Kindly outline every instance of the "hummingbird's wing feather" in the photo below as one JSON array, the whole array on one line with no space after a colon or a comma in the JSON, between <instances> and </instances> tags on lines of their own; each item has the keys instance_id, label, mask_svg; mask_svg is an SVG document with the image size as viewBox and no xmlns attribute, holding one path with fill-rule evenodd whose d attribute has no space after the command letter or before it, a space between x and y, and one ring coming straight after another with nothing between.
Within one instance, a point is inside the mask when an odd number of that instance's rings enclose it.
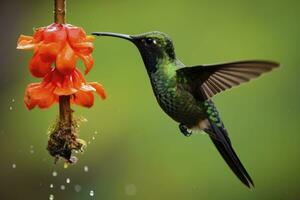
<instances>
[{"instance_id":1,"label":"hummingbird's wing feather","mask_svg":"<svg viewBox=\"0 0 300 200\"><path fill-rule=\"evenodd\" d=\"M242 61L238 62L235 62L219 64L197 66L181 68L177 70L177 74L187 79L192 88L193 92L202 94L207 100L212 97L216 94L226 90L257 77L266 72L270 71L274 68L279 66L279 64L275 62L269 61Z\"/></svg>"},{"instance_id":2,"label":"hummingbird's wing feather","mask_svg":"<svg viewBox=\"0 0 300 200\"><path fill-rule=\"evenodd\" d=\"M208 121L209 125L207 127L204 131L208 133L212 141L223 158L234 173L247 187L251 187L251 184L254 188L254 184L250 176L241 162L238 157L233 148L229 137L226 128L225 128L223 123L220 118L219 114L211 100L207 100L205 105L207 110L210 110L210 112L207 112L208 116Z\"/></svg>"}]
</instances>

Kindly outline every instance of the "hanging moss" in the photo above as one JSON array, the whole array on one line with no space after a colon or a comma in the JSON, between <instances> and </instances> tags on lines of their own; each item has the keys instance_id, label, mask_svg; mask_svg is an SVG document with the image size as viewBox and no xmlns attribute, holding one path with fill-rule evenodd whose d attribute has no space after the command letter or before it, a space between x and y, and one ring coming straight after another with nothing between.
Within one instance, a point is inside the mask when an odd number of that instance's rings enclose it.
<instances>
[{"instance_id":1,"label":"hanging moss","mask_svg":"<svg viewBox=\"0 0 300 200\"><path fill-rule=\"evenodd\" d=\"M83 139L78 138L79 126L81 122L86 121L84 118L75 118L77 119L72 119L71 130L68 126L67 127L65 122L59 119L49 128L49 139L47 149L51 156L55 157L55 162L57 162L60 157L65 159L68 163L74 163L74 158L73 154L79 152L83 152L86 145L86 143Z\"/></svg>"}]
</instances>

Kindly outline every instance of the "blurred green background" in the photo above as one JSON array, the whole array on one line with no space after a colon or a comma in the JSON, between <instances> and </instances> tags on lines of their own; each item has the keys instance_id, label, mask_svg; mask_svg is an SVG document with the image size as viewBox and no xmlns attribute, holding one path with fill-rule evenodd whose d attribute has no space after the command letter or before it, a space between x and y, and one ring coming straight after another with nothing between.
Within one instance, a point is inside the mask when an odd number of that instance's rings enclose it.
<instances>
[{"instance_id":1,"label":"blurred green background","mask_svg":"<svg viewBox=\"0 0 300 200\"><path fill-rule=\"evenodd\" d=\"M83 200L93 199L120 200L134 199L143 200L164 199L213 200L217 199L262 200L293 200L300 199L300 161L299 157L300 147L299 121L300 117L300 83L299 79L300 47L300 1L292 0L238 0L218 1L198 0L150 1L128 0L102 0L68 1L67 21L72 24L84 27L87 32L98 31L109 31L135 34L156 30L168 33L173 39L178 56L185 64L189 65L247 59L269 59L281 62L281 68L257 80L216 96L214 100L229 132L236 151L255 181L256 186L255 190L249 190L241 184L226 165L207 136L200 134L187 138L178 131L178 125L162 112L154 98L146 72L137 49L127 41L114 38L97 38L94 52L95 66L86 79L90 81L99 81L105 86L108 96L108 100L102 101L98 98L91 109L73 107L77 116L83 116L89 120L81 126L80 134L83 139L90 142L84 154L80 156L77 165L64 169L62 161L55 165L45 149L47 141L47 129L57 116L58 110L57 104L46 110L35 109L29 112L24 106L23 96L26 85L40 80L31 77L27 66L33 52L15 51L17 38L21 33L31 35L34 27L44 26L52 23L53 1L1 1L1 32L0 87L1 91L0 106L1 113L0 128L0 200L30 199L35 200L48 199L51 193L58 199ZM94 191L94 198L89 195L90 190ZM55 177L51 176L54 171L59 174ZM60 189L61 184L66 186L65 190ZM66 184L66 178L70 178L71 182ZM49 184L54 184L54 189L50 188ZM89 172L83 171L86 165Z\"/></svg>"}]
</instances>

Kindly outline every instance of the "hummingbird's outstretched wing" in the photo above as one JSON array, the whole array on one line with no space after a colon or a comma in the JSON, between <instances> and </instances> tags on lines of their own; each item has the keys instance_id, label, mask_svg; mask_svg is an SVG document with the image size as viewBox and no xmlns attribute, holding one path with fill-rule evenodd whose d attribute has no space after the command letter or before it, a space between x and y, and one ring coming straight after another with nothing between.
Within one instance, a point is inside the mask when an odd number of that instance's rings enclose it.
<instances>
[{"instance_id":1,"label":"hummingbird's outstretched wing","mask_svg":"<svg viewBox=\"0 0 300 200\"><path fill-rule=\"evenodd\" d=\"M206 100L212 97L216 94L238 85L244 82L248 82L249 80L257 77L266 72L268 72L275 68L279 66L279 63L274 62L270 61L244 61L227 63L210 65L202 65L190 67L181 68L176 71L178 75L185 78L189 83L191 87L193 94L197 94L203 96Z\"/></svg>"}]
</instances>

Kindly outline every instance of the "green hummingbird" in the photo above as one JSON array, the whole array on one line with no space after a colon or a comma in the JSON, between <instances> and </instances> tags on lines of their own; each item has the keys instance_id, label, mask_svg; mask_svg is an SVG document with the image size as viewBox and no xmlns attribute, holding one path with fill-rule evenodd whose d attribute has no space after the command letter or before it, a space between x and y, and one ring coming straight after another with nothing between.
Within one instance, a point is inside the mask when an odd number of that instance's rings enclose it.
<instances>
[{"instance_id":1,"label":"green hummingbird","mask_svg":"<svg viewBox=\"0 0 300 200\"><path fill-rule=\"evenodd\" d=\"M102 36L109 36L121 38L131 41L139 50L150 79L154 94L162 110L174 120L179 123L179 130L186 136L190 136L196 130L201 130L208 134L217 149L236 176L249 188L254 187L254 184L250 176L239 159L233 148L227 131L211 98L215 95L232 87L256 77L279 66L277 62L256 60L207 65L199 65L187 67L176 57L173 43L170 37L164 33L158 32L150 32L138 35L131 35L103 32L94 32L93 35Z\"/></svg>"}]
</instances>

